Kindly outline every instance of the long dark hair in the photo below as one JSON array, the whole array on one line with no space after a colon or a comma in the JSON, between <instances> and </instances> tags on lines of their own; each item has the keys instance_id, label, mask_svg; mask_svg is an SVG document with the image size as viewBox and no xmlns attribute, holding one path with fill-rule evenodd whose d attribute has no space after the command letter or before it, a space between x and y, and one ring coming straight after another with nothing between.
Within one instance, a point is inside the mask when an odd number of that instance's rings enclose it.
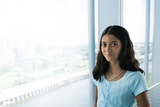
<instances>
[{"instance_id":1,"label":"long dark hair","mask_svg":"<svg viewBox=\"0 0 160 107\"><path fill-rule=\"evenodd\" d=\"M102 81L101 80L101 76L106 74L107 71L109 67L109 63L103 55L101 49L101 43L102 37L106 34L113 35L118 38L121 42L122 46L121 51L118 57L118 59L120 63L120 67L124 70L137 71L141 71L139 72L144 73L144 72L140 67L139 69L140 64L135 57L135 53L133 48L133 44L131 40L130 39L128 31L124 28L120 26L116 25L112 26L110 26L106 28L103 32L101 36L99 48L99 52L98 53L96 65L93 70L93 75L94 79Z\"/></svg>"}]
</instances>

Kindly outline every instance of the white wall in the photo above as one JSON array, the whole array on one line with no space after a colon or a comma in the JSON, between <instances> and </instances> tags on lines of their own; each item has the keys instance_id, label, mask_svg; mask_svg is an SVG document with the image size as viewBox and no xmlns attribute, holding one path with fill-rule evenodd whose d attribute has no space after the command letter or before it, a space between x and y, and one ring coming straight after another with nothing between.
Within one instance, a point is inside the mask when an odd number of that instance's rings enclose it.
<instances>
[{"instance_id":1,"label":"white wall","mask_svg":"<svg viewBox=\"0 0 160 107\"><path fill-rule=\"evenodd\" d=\"M120 9L121 11L120 7L120 3L119 0L99 0L98 3L98 36L100 37L102 33L105 28L111 25L120 25Z\"/></svg>"}]
</instances>

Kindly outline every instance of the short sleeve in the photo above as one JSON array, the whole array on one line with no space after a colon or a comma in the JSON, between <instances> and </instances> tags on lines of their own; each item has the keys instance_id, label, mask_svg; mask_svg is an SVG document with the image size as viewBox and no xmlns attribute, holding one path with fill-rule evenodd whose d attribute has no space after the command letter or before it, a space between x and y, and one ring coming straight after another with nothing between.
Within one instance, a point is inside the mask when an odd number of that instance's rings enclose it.
<instances>
[{"instance_id":1,"label":"short sleeve","mask_svg":"<svg viewBox=\"0 0 160 107\"><path fill-rule=\"evenodd\" d=\"M148 87L145 77L142 73L138 72L137 71L133 77L133 81L131 85L132 85L132 89L131 89L134 95L136 96L145 91L148 91Z\"/></svg>"},{"instance_id":2,"label":"short sleeve","mask_svg":"<svg viewBox=\"0 0 160 107\"><path fill-rule=\"evenodd\" d=\"M94 80L93 74L91 78L93 83L97 86L98 84L98 82L95 78Z\"/></svg>"}]
</instances>

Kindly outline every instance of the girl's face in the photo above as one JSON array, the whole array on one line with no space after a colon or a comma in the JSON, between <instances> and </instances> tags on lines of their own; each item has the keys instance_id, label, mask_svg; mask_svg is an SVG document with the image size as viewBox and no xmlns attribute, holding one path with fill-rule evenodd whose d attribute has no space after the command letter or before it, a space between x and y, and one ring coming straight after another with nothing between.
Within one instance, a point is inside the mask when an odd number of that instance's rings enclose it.
<instances>
[{"instance_id":1,"label":"girl's face","mask_svg":"<svg viewBox=\"0 0 160 107\"><path fill-rule=\"evenodd\" d=\"M112 62L116 63L118 61L119 63L118 57L120 53L122 47L121 42L120 40L113 35L110 35L106 34L102 37L101 44L101 49L102 53L108 62Z\"/></svg>"}]
</instances>

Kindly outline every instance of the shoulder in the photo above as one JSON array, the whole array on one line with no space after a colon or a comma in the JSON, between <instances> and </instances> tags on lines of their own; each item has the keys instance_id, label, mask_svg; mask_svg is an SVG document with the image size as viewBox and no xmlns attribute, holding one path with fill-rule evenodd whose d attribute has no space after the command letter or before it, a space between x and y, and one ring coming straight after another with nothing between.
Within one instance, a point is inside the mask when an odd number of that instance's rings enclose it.
<instances>
[{"instance_id":1,"label":"shoulder","mask_svg":"<svg viewBox=\"0 0 160 107\"><path fill-rule=\"evenodd\" d=\"M144 74L143 74L139 71L128 71L129 76L128 76L130 80L130 85L132 93L136 96L145 91L148 91L148 87Z\"/></svg>"},{"instance_id":2,"label":"shoulder","mask_svg":"<svg viewBox=\"0 0 160 107\"><path fill-rule=\"evenodd\" d=\"M145 78L144 74L143 74L139 71L130 71L128 70L127 72L126 79L130 81L127 82L130 82L132 84L143 81L145 82L146 81Z\"/></svg>"},{"instance_id":3,"label":"shoulder","mask_svg":"<svg viewBox=\"0 0 160 107\"><path fill-rule=\"evenodd\" d=\"M135 79L142 78L144 77L144 73L143 75L140 71L129 71L128 69L127 74L129 75L126 75L130 78L134 79L137 78Z\"/></svg>"},{"instance_id":4,"label":"shoulder","mask_svg":"<svg viewBox=\"0 0 160 107\"><path fill-rule=\"evenodd\" d=\"M91 79L93 83L97 86L99 81L99 80L94 79L93 74L91 78Z\"/></svg>"},{"instance_id":5,"label":"shoulder","mask_svg":"<svg viewBox=\"0 0 160 107\"><path fill-rule=\"evenodd\" d=\"M94 83L97 87L100 82L101 83L105 78L103 74L101 77L101 82L100 81L100 79L96 80L95 78L94 80L93 74L91 78L93 83Z\"/></svg>"}]
</instances>

